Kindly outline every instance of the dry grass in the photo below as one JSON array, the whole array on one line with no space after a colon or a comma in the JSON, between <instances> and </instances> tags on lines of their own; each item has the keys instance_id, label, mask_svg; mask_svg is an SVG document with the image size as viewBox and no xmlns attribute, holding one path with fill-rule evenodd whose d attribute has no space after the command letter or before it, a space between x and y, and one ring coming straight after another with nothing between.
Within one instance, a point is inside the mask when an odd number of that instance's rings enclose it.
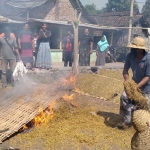
<instances>
[{"instance_id":1,"label":"dry grass","mask_svg":"<svg viewBox=\"0 0 150 150\"><path fill-rule=\"evenodd\" d=\"M50 122L46 125L41 126L34 129L26 134L20 134L15 138L10 139L9 144L15 147L17 147L19 143L19 148L22 150L61 150L59 149L66 150L84 150L84 148L92 150L108 150L114 148L126 150L130 149L130 141L134 131L132 128L126 131L121 131L116 128L115 127L119 120L119 116L112 112L99 111L98 115L94 115L90 112L98 112L96 106L92 109L88 107L80 108L74 110L67 104L62 103L56 113L56 117ZM39 145L37 148L37 144Z\"/></svg>"},{"instance_id":2,"label":"dry grass","mask_svg":"<svg viewBox=\"0 0 150 150\"><path fill-rule=\"evenodd\" d=\"M107 70L103 69L99 71L98 74L99 75L101 75L109 77L113 79L113 80L117 79L118 80L123 81L122 70Z\"/></svg>"},{"instance_id":3,"label":"dry grass","mask_svg":"<svg viewBox=\"0 0 150 150\"><path fill-rule=\"evenodd\" d=\"M85 96L75 94L74 102L80 107L76 108L72 108L68 103L60 101L57 104L57 108L55 117L47 124L39 127L33 128L30 132L23 134L19 134L16 136L11 138L4 143L9 145L13 147L17 147L23 150L121 150L130 150L130 144L132 136L134 132L133 128L123 131L116 128L116 126L120 119L118 113L119 109L119 105L113 102L111 98L114 93L121 93L123 89L122 81L113 80L109 80L105 77L101 77L95 74L81 74L78 78L78 88L83 91L97 96L104 97L108 98L111 101L104 101ZM111 71L103 70L100 74L120 80L122 79L122 75L120 71L113 71L113 74Z\"/></svg>"},{"instance_id":4,"label":"dry grass","mask_svg":"<svg viewBox=\"0 0 150 150\"><path fill-rule=\"evenodd\" d=\"M89 75L91 74L83 74L78 77L78 84L77 88L82 91L86 93L88 93L92 95L100 97L105 98L108 100L112 100L112 99L115 94L119 95L114 99L118 104L119 102L119 98L123 90L123 86L122 81L118 81L116 80L110 79L103 77L101 77L95 74Z\"/></svg>"},{"instance_id":5,"label":"dry grass","mask_svg":"<svg viewBox=\"0 0 150 150\"><path fill-rule=\"evenodd\" d=\"M98 72L98 74L83 74L79 75L78 79L77 88L82 91L86 93L88 93L95 96L106 98L108 100L113 100L118 103L119 103L120 99L120 95L121 95L124 89L123 85L124 79L123 81L122 70L107 70L103 69ZM129 72L131 78L132 76L131 69ZM119 96L115 97L113 96L117 94Z\"/></svg>"},{"instance_id":6,"label":"dry grass","mask_svg":"<svg viewBox=\"0 0 150 150\"><path fill-rule=\"evenodd\" d=\"M137 84L132 80L126 80L128 81L124 82L124 88L127 95L130 99L135 101L137 105L138 109L142 109L146 110L150 109L148 107L148 100L141 91L137 89Z\"/></svg>"}]
</instances>

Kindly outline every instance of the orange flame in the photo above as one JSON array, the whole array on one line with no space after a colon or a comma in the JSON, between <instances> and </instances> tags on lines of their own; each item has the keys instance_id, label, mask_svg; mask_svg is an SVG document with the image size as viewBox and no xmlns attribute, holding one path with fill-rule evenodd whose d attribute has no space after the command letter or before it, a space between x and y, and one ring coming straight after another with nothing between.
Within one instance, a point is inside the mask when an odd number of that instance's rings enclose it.
<instances>
[{"instance_id":1,"label":"orange flame","mask_svg":"<svg viewBox=\"0 0 150 150\"><path fill-rule=\"evenodd\" d=\"M67 94L65 94L62 98L66 101L72 101L74 98L74 94L71 94L70 96Z\"/></svg>"},{"instance_id":2,"label":"orange flame","mask_svg":"<svg viewBox=\"0 0 150 150\"><path fill-rule=\"evenodd\" d=\"M34 125L35 126L39 126L39 125L48 123L55 115L53 111L53 109L56 103L55 101L52 101L48 108L46 110L42 110L44 109L40 107L39 110L39 115L35 117L32 121Z\"/></svg>"},{"instance_id":3,"label":"orange flame","mask_svg":"<svg viewBox=\"0 0 150 150\"><path fill-rule=\"evenodd\" d=\"M77 88L76 87L74 91L78 93L82 92Z\"/></svg>"},{"instance_id":4,"label":"orange flame","mask_svg":"<svg viewBox=\"0 0 150 150\"><path fill-rule=\"evenodd\" d=\"M22 132L28 129L27 125L24 125L20 130L19 128L19 132Z\"/></svg>"},{"instance_id":5,"label":"orange flame","mask_svg":"<svg viewBox=\"0 0 150 150\"><path fill-rule=\"evenodd\" d=\"M76 86L76 76L73 76L69 77L69 79L65 78L62 78L61 81L62 85L65 86L72 86L74 89Z\"/></svg>"},{"instance_id":6,"label":"orange flame","mask_svg":"<svg viewBox=\"0 0 150 150\"><path fill-rule=\"evenodd\" d=\"M71 101L75 100L74 99L74 94L71 94L70 96L67 94L65 94L62 98L66 101L70 103L72 106L77 107L78 107L78 105Z\"/></svg>"}]
</instances>

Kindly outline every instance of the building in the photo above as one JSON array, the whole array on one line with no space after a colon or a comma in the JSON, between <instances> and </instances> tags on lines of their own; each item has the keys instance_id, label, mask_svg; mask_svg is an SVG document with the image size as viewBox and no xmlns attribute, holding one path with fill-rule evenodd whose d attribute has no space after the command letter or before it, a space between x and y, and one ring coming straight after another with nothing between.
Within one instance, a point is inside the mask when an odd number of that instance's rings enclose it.
<instances>
[{"instance_id":1,"label":"building","mask_svg":"<svg viewBox=\"0 0 150 150\"><path fill-rule=\"evenodd\" d=\"M128 34L128 29L127 29L129 26L130 12L128 11L124 11L126 12L120 12L102 13L98 15L95 15L91 16L95 21L96 19L97 24L101 24L99 25L104 26L115 27L120 30L113 31L110 33L103 33L107 36L110 43L110 44L114 45L125 46L127 44L128 40L127 38ZM145 20L142 14L139 14L138 11L135 11L134 13L134 17L132 19L132 26L135 27L144 27L145 21ZM141 29L138 29L138 31L134 29L132 29L132 36L131 40L133 38L134 34L138 34L139 35L144 36L144 35Z\"/></svg>"},{"instance_id":2,"label":"building","mask_svg":"<svg viewBox=\"0 0 150 150\"><path fill-rule=\"evenodd\" d=\"M0 0L0 15L8 18L11 25L12 31L17 35L20 30L22 29L23 23L28 21L30 24L31 30L39 29L42 22L48 23L49 29L52 31L51 44L52 51L59 52L62 47L62 42L68 30L73 31L72 26L67 22L75 19L76 15L82 11L81 21L79 27L79 37L82 35L85 28L89 28L90 32L94 39L94 50L97 46L97 43L102 35L104 33L107 37L110 45L117 45L122 47L127 44L127 40L128 30L123 27L128 27L129 19L129 12L118 12L104 13L97 15L90 16L85 10L80 0L40 0L34 1L10 0L6 2L6 0ZM144 19L142 15L137 12L134 12L133 26L142 26ZM55 61L57 57L60 60L61 54L53 56ZM95 61L96 57L94 53L92 61ZM140 34L142 33L140 29ZM117 28L121 27L123 28ZM133 33L134 35L134 30Z\"/></svg>"}]
</instances>

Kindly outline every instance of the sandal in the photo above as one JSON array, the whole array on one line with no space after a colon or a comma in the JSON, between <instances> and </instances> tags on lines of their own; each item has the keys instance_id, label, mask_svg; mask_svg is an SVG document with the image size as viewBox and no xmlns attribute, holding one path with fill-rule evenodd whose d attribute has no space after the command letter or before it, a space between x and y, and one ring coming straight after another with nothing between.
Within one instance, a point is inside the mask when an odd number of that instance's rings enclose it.
<instances>
[{"instance_id":1,"label":"sandal","mask_svg":"<svg viewBox=\"0 0 150 150\"><path fill-rule=\"evenodd\" d=\"M130 123L120 122L122 123L118 123L118 126L117 124L118 129L123 130L128 128L132 126L132 124Z\"/></svg>"}]
</instances>

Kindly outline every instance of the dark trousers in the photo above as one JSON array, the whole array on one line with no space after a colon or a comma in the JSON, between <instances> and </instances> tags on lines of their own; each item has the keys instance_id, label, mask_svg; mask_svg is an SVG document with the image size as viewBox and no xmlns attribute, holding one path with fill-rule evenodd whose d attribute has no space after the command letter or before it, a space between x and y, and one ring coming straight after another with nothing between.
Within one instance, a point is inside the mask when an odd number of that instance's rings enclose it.
<instances>
[{"instance_id":1,"label":"dark trousers","mask_svg":"<svg viewBox=\"0 0 150 150\"><path fill-rule=\"evenodd\" d=\"M64 67L67 67L68 65L68 61L64 61ZM72 67L72 61L69 61L69 67Z\"/></svg>"},{"instance_id":2,"label":"dark trousers","mask_svg":"<svg viewBox=\"0 0 150 150\"><path fill-rule=\"evenodd\" d=\"M9 62L11 77L11 81L10 81L13 86L13 84L14 82L12 74L15 68L15 59L2 59L2 81L1 79L2 83L2 86L7 86L7 78L6 76L7 66Z\"/></svg>"},{"instance_id":3,"label":"dark trousers","mask_svg":"<svg viewBox=\"0 0 150 150\"><path fill-rule=\"evenodd\" d=\"M68 61L69 63L69 67L72 67L73 57L73 52L67 51L65 51L64 54L64 67L67 67L68 65Z\"/></svg>"}]
</instances>

